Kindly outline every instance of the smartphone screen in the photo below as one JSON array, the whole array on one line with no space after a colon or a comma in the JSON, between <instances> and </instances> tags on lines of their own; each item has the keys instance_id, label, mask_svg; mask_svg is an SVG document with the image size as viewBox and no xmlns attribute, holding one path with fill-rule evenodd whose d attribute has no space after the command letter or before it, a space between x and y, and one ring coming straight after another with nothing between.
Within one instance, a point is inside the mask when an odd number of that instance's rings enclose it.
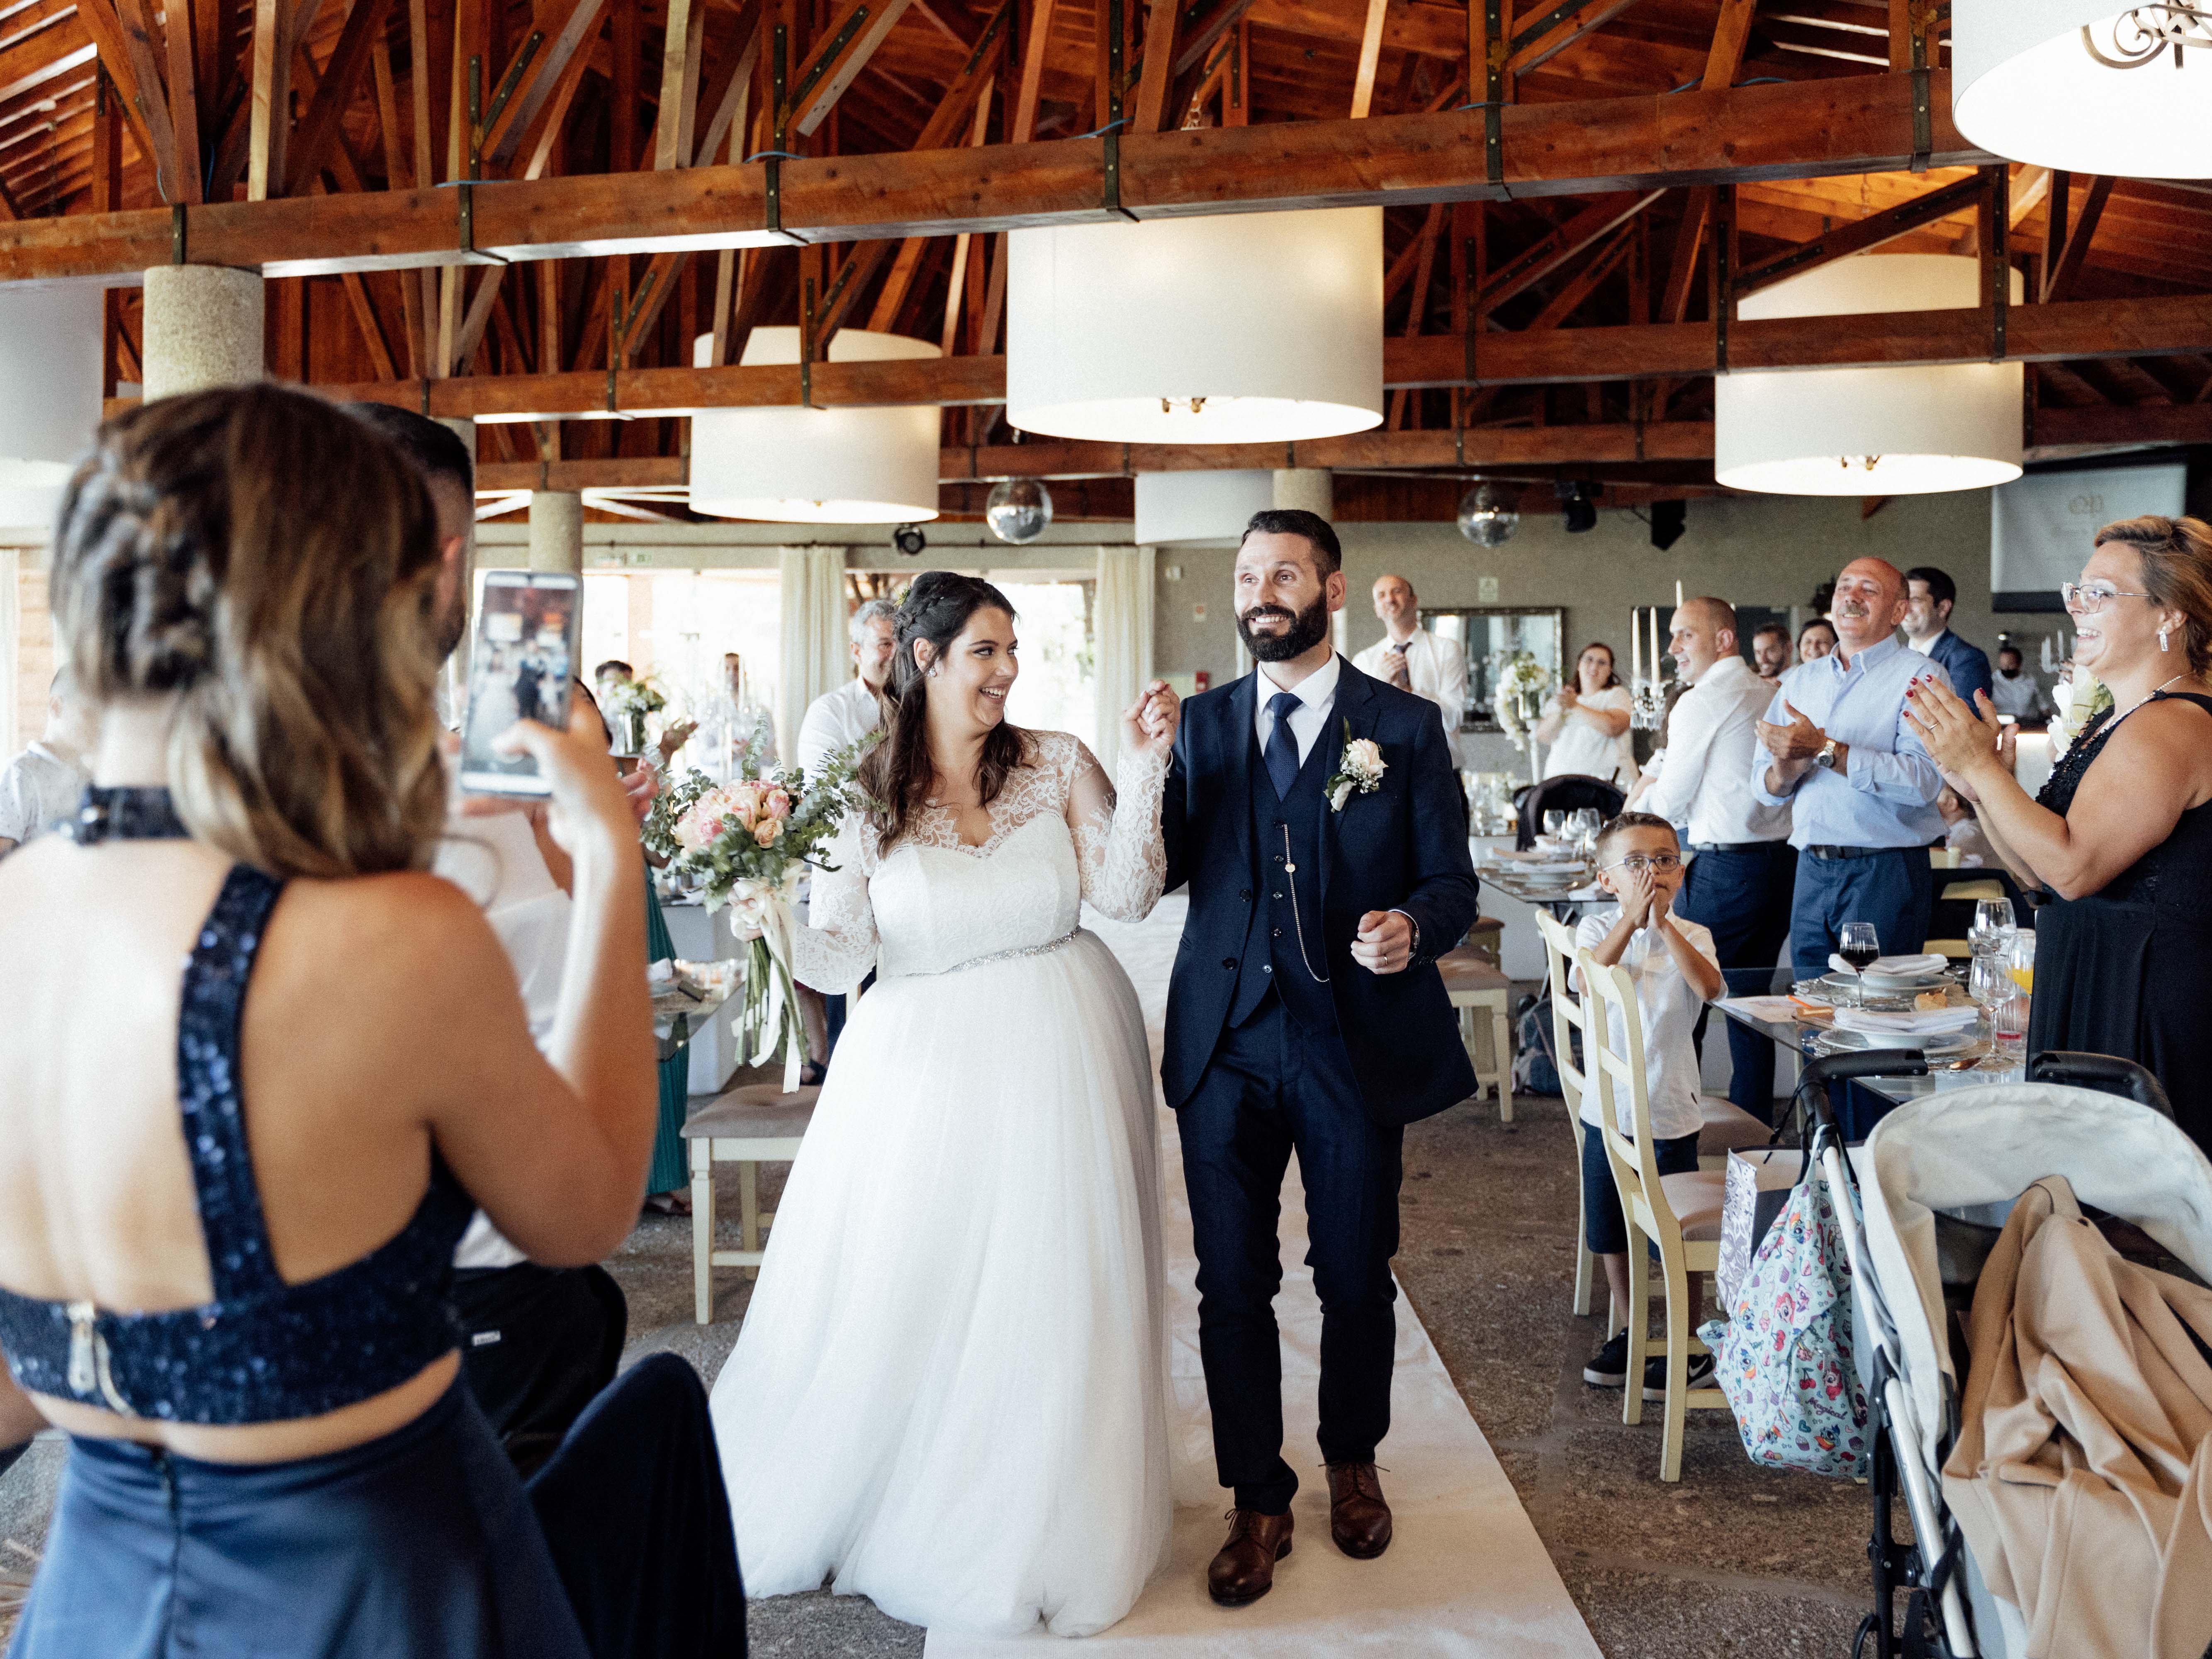
<instances>
[{"instance_id":1,"label":"smartphone screen","mask_svg":"<svg viewBox=\"0 0 2212 1659\"><path fill-rule=\"evenodd\" d=\"M497 753L492 743L520 719L562 728L567 724L580 611L580 579L571 574L495 570L486 573L473 655L461 759L463 788L479 793L544 795L548 788L532 757Z\"/></svg>"}]
</instances>

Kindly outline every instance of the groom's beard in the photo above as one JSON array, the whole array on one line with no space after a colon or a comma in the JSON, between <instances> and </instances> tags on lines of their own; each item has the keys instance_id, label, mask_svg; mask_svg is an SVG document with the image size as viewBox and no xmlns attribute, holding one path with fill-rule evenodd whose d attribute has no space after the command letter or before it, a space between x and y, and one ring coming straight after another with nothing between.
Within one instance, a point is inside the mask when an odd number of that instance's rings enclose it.
<instances>
[{"instance_id":1,"label":"groom's beard","mask_svg":"<svg viewBox=\"0 0 2212 1659\"><path fill-rule=\"evenodd\" d=\"M1266 604L1256 605L1237 617L1238 636L1255 659L1268 663L1294 659L1317 645L1328 635L1330 624L1326 593L1304 611L1294 613L1285 607ZM1291 624L1280 633L1256 633L1249 626L1252 619L1261 617L1280 617Z\"/></svg>"}]
</instances>

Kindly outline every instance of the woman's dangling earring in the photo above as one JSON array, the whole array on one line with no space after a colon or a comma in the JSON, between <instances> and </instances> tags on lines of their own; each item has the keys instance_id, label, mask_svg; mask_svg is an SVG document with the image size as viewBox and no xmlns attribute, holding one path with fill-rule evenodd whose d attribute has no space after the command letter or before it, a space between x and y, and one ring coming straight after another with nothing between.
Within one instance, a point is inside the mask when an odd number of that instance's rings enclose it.
<instances>
[{"instance_id":1,"label":"woman's dangling earring","mask_svg":"<svg viewBox=\"0 0 2212 1659\"><path fill-rule=\"evenodd\" d=\"M2162 624L2157 634L2160 653L2166 653L2169 650L2169 641L2170 624Z\"/></svg>"}]
</instances>

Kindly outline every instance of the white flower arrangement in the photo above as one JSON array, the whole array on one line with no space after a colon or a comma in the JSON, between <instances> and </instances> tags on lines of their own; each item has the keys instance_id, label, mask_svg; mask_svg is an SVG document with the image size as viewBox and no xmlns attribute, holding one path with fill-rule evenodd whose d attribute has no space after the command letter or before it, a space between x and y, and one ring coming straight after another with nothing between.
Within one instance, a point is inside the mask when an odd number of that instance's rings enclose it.
<instances>
[{"instance_id":1,"label":"white flower arrangement","mask_svg":"<svg viewBox=\"0 0 2212 1659\"><path fill-rule=\"evenodd\" d=\"M1540 707L1550 687L1550 675L1532 653L1523 650L1507 653L1498 674L1494 700L1495 714L1500 727L1517 750L1526 751L1533 720L1530 710Z\"/></svg>"},{"instance_id":2,"label":"white flower arrangement","mask_svg":"<svg viewBox=\"0 0 2212 1659\"><path fill-rule=\"evenodd\" d=\"M1378 787L1388 768L1378 746L1371 738L1352 738L1348 720L1345 723L1345 746L1338 770L1323 786L1333 811L1340 813L1353 793L1370 793Z\"/></svg>"},{"instance_id":3,"label":"white flower arrangement","mask_svg":"<svg viewBox=\"0 0 2212 1659\"><path fill-rule=\"evenodd\" d=\"M2114 699L2111 689L2084 667L2069 664L2066 678L2061 681L2066 698L2058 707L2058 717L2053 723L2053 761L2071 747L2090 720L2099 713L2113 706Z\"/></svg>"}]
</instances>

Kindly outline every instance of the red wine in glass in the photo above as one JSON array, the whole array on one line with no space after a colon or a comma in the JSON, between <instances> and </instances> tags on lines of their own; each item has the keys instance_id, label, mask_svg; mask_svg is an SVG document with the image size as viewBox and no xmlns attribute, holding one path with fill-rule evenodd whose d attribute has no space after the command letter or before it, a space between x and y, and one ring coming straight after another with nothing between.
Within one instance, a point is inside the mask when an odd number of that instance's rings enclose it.
<instances>
[{"instance_id":1,"label":"red wine in glass","mask_svg":"<svg viewBox=\"0 0 2212 1659\"><path fill-rule=\"evenodd\" d=\"M1856 970L1862 972L1879 958L1879 947L1869 946L1853 947L1845 945L1838 951L1841 957Z\"/></svg>"}]
</instances>

